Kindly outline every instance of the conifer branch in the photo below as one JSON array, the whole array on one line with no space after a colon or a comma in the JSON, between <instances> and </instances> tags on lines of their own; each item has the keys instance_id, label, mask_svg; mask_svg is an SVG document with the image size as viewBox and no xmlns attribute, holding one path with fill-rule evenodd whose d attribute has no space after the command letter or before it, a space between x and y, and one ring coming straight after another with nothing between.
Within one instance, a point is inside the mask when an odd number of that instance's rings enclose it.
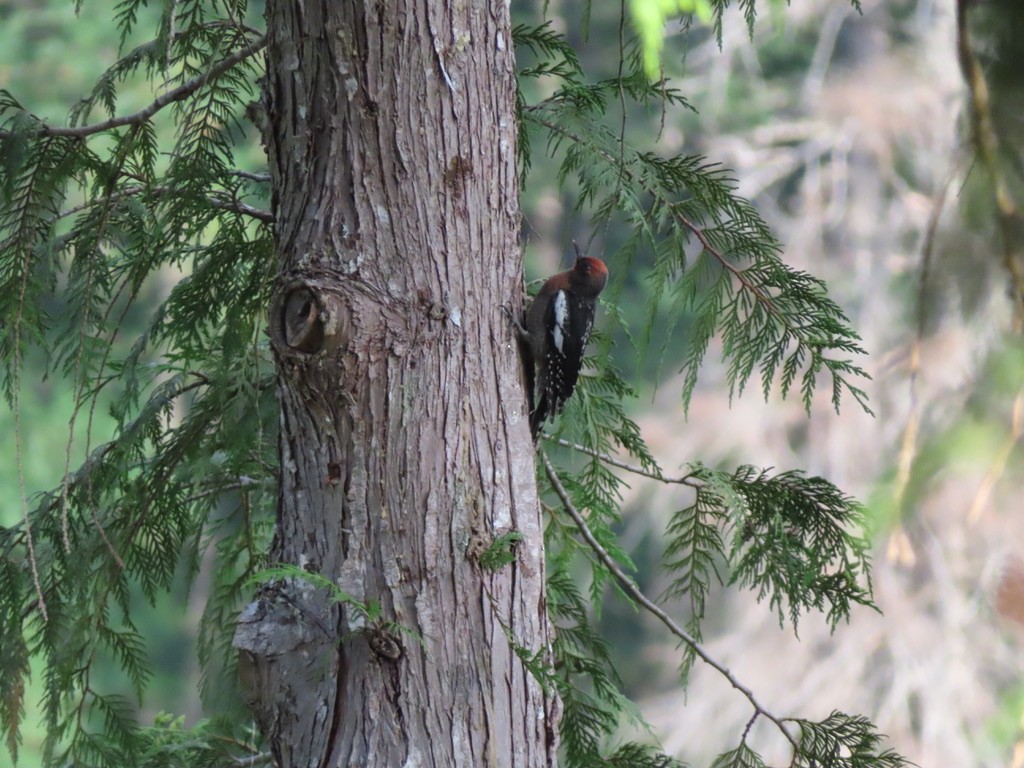
<instances>
[{"instance_id":1,"label":"conifer branch","mask_svg":"<svg viewBox=\"0 0 1024 768\"><path fill-rule=\"evenodd\" d=\"M14 422L16 466L22 515L22 522L26 536L27 555L38 607L44 623L48 623L49 619L39 571L38 561L30 523L24 467L24 457L22 437L20 390L21 386L20 372L21 368L21 325L29 273L26 263L19 289L18 306L14 330L14 359L12 393L12 406ZM25 249L26 256L32 253L29 249Z\"/></svg>"},{"instance_id":2,"label":"conifer branch","mask_svg":"<svg viewBox=\"0 0 1024 768\"><path fill-rule=\"evenodd\" d=\"M539 452L546 474L563 506L587 544L629 597L663 623L671 633L692 649L695 654L718 672L737 690L747 698L757 714L765 717L775 724L795 750L799 750L799 743L786 727L783 720L765 708L758 700L751 689L740 682L730 670L717 660L689 633L669 616L665 611L642 592L593 534L582 515L575 507L550 460L544 452Z\"/></svg>"},{"instance_id":3,"label":"conifer branch","mask_svg":"<svg viewBox=\"0 0 1024 768\"><path fill-rule=\"evenodd\" d=\"M17 215L16 235L10 240L21 252L20 271L13 331L13 363L10 399L14 420L15 454L16 472L18 480L20 505L26 538L27 555L38 607L44 623L50 622L41 581L36 550L31 528L24 468L21 416L21 377L22 325L25 319L26 300L31 272L31 264L35 250L24 245L18 248L16 244L29 240L24 234L30 230L32 202L42 171L42 164L38 164L32 173Z\"/></svg>"},{"instance_id":4,"label":"conifer branch","mask_svg":"<svg viewBox=\"0 0 1024 768\"><path fill-rule=\"evenodd\" d=\"M710 254L748 291L773 314L779 317L784 317L769 295L745 276L741 270L726 257L723 252L715 248L708 240L702 227L694 223L679 211L675 202L667 201L678 221L697 238L706 252Z\"/></svg>"},{"instance_id":5,"label":"conifer branch","mask_svg":"<svg viewBox=\"0 0 1024 768\"><path fill-rule=\"evenodd\" d=\"M719 262L737 281L743 288L751 293L759 303L775 316L786 319L768 294L746 277L740 269L727 258L723 252L712 245L706 236L702 227L692 221L679 210L676 201L668 199L656 189L647 184L645 190L657 198L672 211L678 222L700 242L702 248ZM578 144L596 152L619 169L620 174L631 182L638 182L637 176L628 166L602 147L592 142L586 141L582 136L546 119L531 115L531 120L544 127Z\"/></svg>"},{"instance_id":6,"label":"conifer branch","mask_svg":"<svg viewBox=\"0 0 1024 768\"><path fill-rule=\"evenodd\" d=\"M62 484L72 489L83 483L89 482L92 474L100 468L109 454L121 445L126 436L133 436L144 427L154 412L164 409L179 397L189 392L210 384L209 380L198 373L192 372L198 379L188 383L170 381L161 385L164 390L154 395L137 418L127 423L121 430L120 436L96 447L76 470L61 480ZM32 513L38 517L52 513L60 509L60 495L47 497ZM21 524L23 533L31 539L31 523L27 517Z\"/></svg>"},{"instance_id":7,"label":"conifer branch","mask_svg":"<svg viewBox=\"0 0 1024 768\"><path fill-rule=\"evenodd\" d=\"M144 108L128 115L113 117L101 122L80 126L58 126L42 123L30 134L36 137L59 137L84 138L116 128L143 123L168 105L184 100L208 83L216 79L243 61L256 54L267 45L267 37L263 36L221 60L207 71L188 80L175 88L160 95ZM7 130L0 130L0 139L13 136L14 132Z\"/></svg>"},{"instance_id":8,"label":"conifer branch","mask_svg":"<svg viewBox=\"0 0 1024 768\"><path fill-rule=\"evenodd\" d=\"M580 206L593 201L600 218L621 207L627 211L635 231L626 253L634 252L640 242L648 242L655 252L655 297L680 273L676 308L696 310L697 316L684 365L683 402L688 408L700 366L713 336L721 337L731 395L741 393L756 371L766 399L777 379L784 398L797 382L805 407L809 411L819 372L831 375L833 406L838 410L844 389L868 412L867 394L848 378L869 376L846 355L864 354L860 341L840 307L828 297L824 283L805 272L788 268L779 257L780 245L747 201L736 196L731 179L700 156L663 159L632 149L624 164L616 158L607 133L598 128L577 133L551 116L530 114L525 118L547 129L554 146L569 143L560 173L578 173L581 186ZM587 114L597 108L576 103L569 97L560 112ZM612 197L601 191L621 179L629 191ZM702 247L692 263L687 255L688 245L695 239ZM646 334L653 325L656 301L652 299Z\"/></svg>"},{"instance_id":9,"label":"conifer branch","mask_svg":"<svg viewBox=\"0 0 1024 768\"><path fill-rule=\"evenodd\" d=\"M126 188L112 192L106 196L85 202L60 212L56 218L63 219L98 205L104 205L130 197L146 194L154 197L171 196L182 193L178 189L161 185L149 187L139 185ZM243 202L236 197L217 191L205 199L212 208L233 212L253 218L268 224L274 224L274 215L269 211L255 207ZM78 235L80 231L76 229L61 238L66 241Z\"/></svg>"},{"instance_id":10,"label":"conifer branch","mask_svg":"<svg viewBox=\"0 0 1024 768\"><path fill-rule=\"evenodd\" d=\"M97 369L101 372L107 370L107 361L113 350L113 342L129 311L132 307L138 291L138 285L130 293L106 341L106 345L101 360ZM121 571L125 570L125 564L121 556L108 536L99 518L95 507L89 506L93 522L113 559ZM99 384L93 392L86 426L85 453L89 455L92 442L93 426L96 408L99 400L97 396L99 389L106 385L110 379ZM106 327L118 300L128 283L122 282L104 314L100 327ZM70 465L65 465L65 477L62 481L62 486L65 485Z\"/></svg>"},{"instance_id":11,"label":"conifer branch","mask_svg":"<svg viewBox=\"0 0 1024 768\"><path fill-rule=\"evenodd\" d=\"M78 415L85 399L83 395L86 387L86 378L83 374L83 364L87 340L89 321L89 304L86 300L82 305L74 365L75 389L73 398L74 406L70 419L65 449L65 461L60 492L61 526L62 538L65 554L71 554L71 546L69 534L69 487L68 483L71 464L71 455ZM106 193L100 199L103 208L99 223L91 237L90 250L98 250L105 230L110 222L114 201L111 195L117 176L123 172L127 158L127 154L122 153L112 175L107 183ZM91 258L88 263L84 295L90 297L96 270L95 263ZM92 510L93 518L99 529L102 537L117 562L123 567L123 563L99 522L95 510ZM135 134L140 129L135 125L130 133ZM109 305L105 314L109 314L113 305Z\"/></svg>"}]
</instances>

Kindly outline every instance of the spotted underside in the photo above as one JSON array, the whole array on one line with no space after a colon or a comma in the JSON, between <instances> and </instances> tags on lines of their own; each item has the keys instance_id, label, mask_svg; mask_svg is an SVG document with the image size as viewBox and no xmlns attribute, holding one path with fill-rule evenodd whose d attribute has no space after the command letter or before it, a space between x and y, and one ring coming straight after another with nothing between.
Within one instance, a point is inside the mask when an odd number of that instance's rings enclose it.
<instances>
[{"instance_id":1,"label":"spotted underside","mask_svg":"<svg viewBox=\"0 0 1024 768\"><path fill-rule=\"evenodd\" d=\"M531 418L532 431L537 434L544 420L560 412L576 386L583 357L593 324L595 312L595 302L561 289L547 305L544 321L546 339L544 359L540 362L544 373L538 378L542 390L537 393L538 401Z\"/></svg>"}]
</instances>

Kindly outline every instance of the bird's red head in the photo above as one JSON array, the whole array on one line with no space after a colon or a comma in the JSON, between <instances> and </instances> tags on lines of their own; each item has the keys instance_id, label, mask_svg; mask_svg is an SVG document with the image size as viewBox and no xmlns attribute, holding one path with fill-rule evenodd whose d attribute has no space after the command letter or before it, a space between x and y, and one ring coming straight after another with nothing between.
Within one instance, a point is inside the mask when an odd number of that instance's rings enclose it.
<instances>
[{"instance_id":1,"label":"bird's red head","mask_svg":"<svg viewBox=\"0 0 1024 768\"><path fill-rule=\"evenodd\" d=\"M578 256L571 272L570 279L576 289L583 294L595 297L601 292L607 283L608 271L605 263L596 257Z\"/></svg>"}]
</instances>

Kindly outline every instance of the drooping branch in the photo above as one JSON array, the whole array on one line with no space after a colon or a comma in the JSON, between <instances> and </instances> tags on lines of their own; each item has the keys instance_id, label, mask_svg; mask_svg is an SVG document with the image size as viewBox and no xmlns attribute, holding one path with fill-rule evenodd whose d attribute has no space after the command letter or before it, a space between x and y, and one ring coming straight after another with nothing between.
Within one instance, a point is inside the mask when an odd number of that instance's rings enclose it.
<instances>
[{"instance_id":1,"label":"drooping branch","mask_svg":"<svg viewBox=\"0 0 1024 768\"><path fill-rule=\"evenodd\" d=\"M772 713L761 704L751 689L745 685L722 663L716 659L688 632L673 619L659 606L642 592L597 539L581 514L576 508L546 454L542 450L540 454L548 478L565 511L573 521L583 538L602 564L613 576L621 588L630 598L664 624L672 634L692 649L699 658L717 671L737 690L745 696L755 710L755 716L763 716L775 724L795 750L799 750L799 743L786 727L783 718Z\"/></svg>"},{"instance_id":2,"label":"drooping branch","mask_svg":"<svg viewBox=\"0 0 1024 768\"><path fill-rule=\"evenodd\" d=\"M736 280L746 290L773 315L784 318L784 316L767 293L744 275L743 271L730 261L723 252L710 243L702 227L691 220L680 211L676 201L670 200L651 185L647 185L644 190L657 198L669 209L680 224L696 238L704 250L719 262ZM591 142L587 142L583 137L548 120L532 115L529 118L542 126L578 144L586 146L601 155L604 159L617 167L622 175L631 182L637 182L636 174L621 161L609 152Z\"/></svg>"},{"instance_id":3,"label":"drooping branch","mask_svg":"<svg viewBox=\"0 0 1024 768\"><path fill-rule=\"evenodd\" d=\"M160 95L144 108L128 115L116 116L102 122L79 126L58 126L42 123L31 133L36 137L61 137L84 138L119 127L141 124L169 105L184 100L208 83L216 79L243 61L258 53L266 46L267 40L265 36L254 41L218 62L205 72L190 79L175 88ZM12 131L0 129L0 138L7 138L13 135Z\"/></svg>"},{"instance_id":4,"label":"drooping branch","mask_svg":"<svg viewBox=\"0 0 1024 768\"><path fill-rule=\"evenodd\" d=\"M160 390L155 393L138 416L123 426L118 437L98 446L91 452L77 469L62 478L61 485L72 491L78 487L89 483L94 472L101 468L108 455L129 441L136 440L141 432L152 418L153 414L163 410L179 397L209 384L209 380L197 372L192 372L196 380L186 382L184 377L176 377L160 385ZM45 496L33 513L37 517L57 512L60 508L61 498L60 494ZM21 533L29 533L29 521L21 523L22 529ZM10 540L14 543L20 543L20 538L16 536Z\"/></svg>"}]
</instances>

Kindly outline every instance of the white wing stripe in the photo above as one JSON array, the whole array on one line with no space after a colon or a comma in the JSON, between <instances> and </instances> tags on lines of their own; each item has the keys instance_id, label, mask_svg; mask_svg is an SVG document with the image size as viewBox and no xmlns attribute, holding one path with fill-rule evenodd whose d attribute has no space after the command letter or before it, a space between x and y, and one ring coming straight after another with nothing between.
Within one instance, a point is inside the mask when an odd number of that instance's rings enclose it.
<instances>
[{"instance_id":1,"label":"white wing stripe","mask_svg":"<svg viewBox=\"0 0 1024 768\"><path fill-rule=\"evenodd\" d=\"M564 330L568 317L568 310L566 292L560 291L555 295L554 302L554 317L555 323L552 331L553 343L556 349L561 353L563 352Z\"/></svg>"}]
</instances>

